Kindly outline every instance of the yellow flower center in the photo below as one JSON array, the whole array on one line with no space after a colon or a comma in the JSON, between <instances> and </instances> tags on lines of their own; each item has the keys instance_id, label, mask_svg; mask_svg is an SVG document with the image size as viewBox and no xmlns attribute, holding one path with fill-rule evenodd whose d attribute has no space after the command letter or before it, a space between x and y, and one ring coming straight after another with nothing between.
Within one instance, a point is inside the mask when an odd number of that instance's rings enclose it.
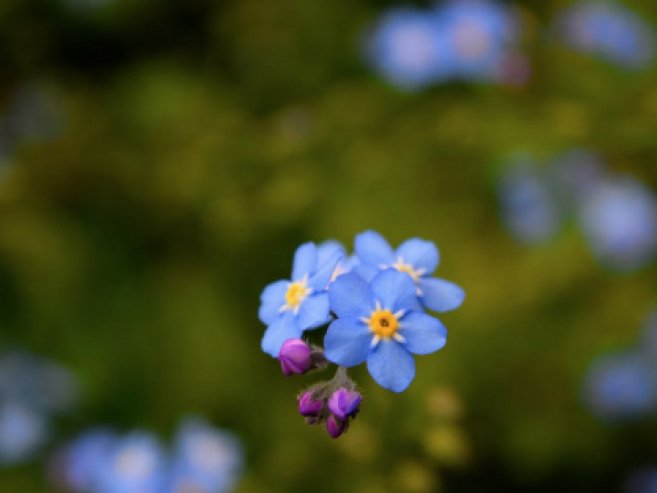
<instances>
[{"instance_id":1,"label":"yellow flower center","mask_svg":"<svg viewBox=\"0 0 657 493\"><path fill-rule=\"evenodd\" d=\"M373 313L369 321L369 325L373 333L380 338L389 338L394 336L399 327L399 323L396 317L388 310L378 310Z\"/></svg>"},{"instance_id":2,"label":"yellow flower center","mask_svg":"<svg viewBox=\"0 0 657 493\"><path fill-rule=\"evenodd\" d=\"M395 263L391 266L400 272L404 272L409 274L413 279L417 283L420 277L426 272L425 269L419 269L415 270L410 264L404 263L403 259L400 256Z\"/></svg>"},{"instance_id":3,"label":"yellow flower center","mask_svg":"<svg viewBox=\"0 0 657 493\"><path fill-rule=\"evenodd\" d=\"M304 299L312 293L312 289L307 286L308 275L305 275L302 280L290 283L285 294L285 304L280 308L279 312L284 312L290 310L296 315Z\"/></svg>"}]
</instances>

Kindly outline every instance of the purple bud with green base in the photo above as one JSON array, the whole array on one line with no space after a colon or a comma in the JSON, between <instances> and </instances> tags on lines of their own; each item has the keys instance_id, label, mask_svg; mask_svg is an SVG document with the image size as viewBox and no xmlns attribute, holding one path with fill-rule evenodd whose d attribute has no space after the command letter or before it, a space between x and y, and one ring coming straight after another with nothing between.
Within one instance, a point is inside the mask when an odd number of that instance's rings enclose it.
<instances>
[{"instance_id":1,"label":"purple bud with green base","mask_svg":"<svg viewBox=\"0 0 657 493\"><path fill-rule=\"evenodd\" d=\"M312 364L312 352L310 347L301 339L288 339L282 345L278 355L278 358L281 364L283 373L287 376L294 374L302 374L308 371Z\"/></svg>"},{"instance_id":2,"label":"purple bud with green base","mask_svg":"<svg viewBox=\"0 0 657 493\"><path fill-rule=\"evenodd\" d=\"M361 395L357 392L353 391L349 391L343 388L340 388L332 394L328 401L328 407L332 414L341 420L345 420L348 416L355 417L359 409L359 406L362 399Z\"/></svg>"}]
</instances>

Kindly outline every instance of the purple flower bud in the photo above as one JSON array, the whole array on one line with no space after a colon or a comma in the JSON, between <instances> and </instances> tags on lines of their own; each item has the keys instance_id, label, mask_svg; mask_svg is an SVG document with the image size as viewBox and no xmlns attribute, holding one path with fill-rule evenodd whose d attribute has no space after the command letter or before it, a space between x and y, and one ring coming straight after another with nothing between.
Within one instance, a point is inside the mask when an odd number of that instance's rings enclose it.
<instances>
[{"instance_id":1,"label":"purple flower bud","mask_svg":"<svg viewBox=\"0 0 657 493\"><path fill-rule=\"evenodd\" d=\"M358 407L362 399L361 395L357 392L353 391L349 391L343 388L340 388L332 394L328 402L328 407L332 414L344 421L349 416L354 417L358 411Z\"/></svg>"},{"instance_id":2,"label":"purple flower bud","mask_svg":"<svg viewBox=\"0 0 657 493\"><path fill-rule=\"evenodd\" d=\"M282 367L283 373L287 376L294 374L302 374L309 370L312 364L311 355L311 349L305 342L300 339L288 339L283 344L279 352L278 357Z\"/></svg>"},{"instance_id":3,"label":"purple flower bud","mask_svg":"<svg viewBox=\"0 0 657 493\"><path fill-rule=\"evenodd\" d=\"M322 409L324 405L323 400L311 400L312 392L308 391L303 394L299 397L299 411L301 415L308 417L315 417L319 414Z\"/></svg>"},{"instance_id":4,"label":"purple flower bud","mask_svg":"<svg viewBox=\"0 0 657 493\"><path fill-rule=\"evenodd\" d=\"M326 427L328 432L332 438L336 438L340 436L345 430L347 425L347 420L341 420L332 415L328 419L326 423Z\"/></svg>"}]
</instances>

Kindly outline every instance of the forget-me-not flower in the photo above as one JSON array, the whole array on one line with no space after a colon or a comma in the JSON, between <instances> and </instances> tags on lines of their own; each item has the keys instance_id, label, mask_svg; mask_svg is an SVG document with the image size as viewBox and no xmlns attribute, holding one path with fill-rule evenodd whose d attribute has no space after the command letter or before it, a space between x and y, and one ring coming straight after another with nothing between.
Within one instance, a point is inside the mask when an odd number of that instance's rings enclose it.
<instances>
[{"instance_id":1,"label":"forget-me-not flower","mask_svg":"<svg viewBox=\"0 0 657 493\"><path fill-rule=\"evenodd\" d=\"M232 434L215 428L199 417L189 417L182 422L177 434L175 453L172 469L172 475L169 482L172 491L197 491L211 493L217 493L227 491L233 488L237 480L243 464L243 449L239 440Z\"/></svg>"},{"instance_id":2,"label":"forget-me-not flower","mask_svg":"<svg viewBox=\"0 0 657 493\"><path fill-rule=\"evenodd\" d=\"M630 177L620 177L602 181L582 198L578 214L579 225L594 255L607 266L617 271L631 271L650 263L657 255L657 198L652 190L640 181Z\"/></svg>"},{"instance_id":3,"label":"forget-me-not flower","mask_svg":"<svg viewBox=\"0 0 657 493\"><path fill-rule=\"evenodd\" d=\"M330 310L328 296L326 289L330 282L341 255L337 250L328 260L320 262L318 249L314 243L307 243L300 246L295 253L291 280L281 280L267 286L261 296L261 305L259 311L259 319L268 326L261 343L264 352L276 357L283 343L289 339L299 338L305 330L316 328L329 322L330 318Z\"/></svg>"},{"instance_id":4,"label":"forget-me-not flower","mask_svg":"<svg viewBox=\"0 0 657 493\"><path fill-rule=\"evenodd\" d=\"M94 428L84 433L72 441L64 450L56 463L61 468L59 472L61 479L67 490L83 493L92 491L98 475L114 446L117 438L112 430L105 428Z\"/></svg>"},{"instance_id":5,"label":"forget-me-not flower","mask_svg":"<svg viewBox=\"0 0 657 493\"><path fill-rule=\"evenodd\" d=\"M165 456L160 444L155 437L145 432L133 432L117 441L97 472L93 489L94 493L127 493L160 491L164 483L165 477Z\"/></svg>"},{"instance_id":6,"label":"forget-me-not flower","mask_svg":"<svg viewBox=\"0 0 657 493\"><path fill-rule=\"evenodd\" d=\"M383 237L379 234L371 230L357 235L355 242L355 252L361 264L353 270L367 280L372 279L380 269L392 269L409 274L416 285L417 301L413 308L419 310L423 306L438 312L445 312L458 308L462 303L465 297L465 291L455 284L442 279L431 277L439 262L439 253L434 243L417 238L412 238L404 242L394 251Z\"/></svg>"},{"instance_id":7,"label":"forget-me-not flower","mask_svg":"<svg viewBox=\"0 0 657 493\"><path fill-rule=\"evenodd\" d=\"M21 462L30 458L47 439L50 432L47 416L43 411L30 407L19 401L5 400L0 405L0 464L12 464Z\"/></svg>"},{"instance_id":8,"label":"forget-me-not flower","mask_svg":"<svg viewBox=\"0 0 657 493\"><path fill-rule=\"evenodd\" d=\"M452 60L448 51L438 17L432 12L423 11L411 8L395 8L386 13L366 37L365 42L365 54L369 61L382 76L392 84L403 90L417 90L435 83L450 74Z\"/></svg>"},{"instance_id":9,"label":"forget-me-not flower","mask_svg":"<svg viewBox=\"0 0 657 493\"><path fill-rule=\"evenodd\" d=\"M330 284L329 295L332 309L338 318L330 324L325 339L325 354L328 360L345 367L351 367L366 361L368 369L375 381L385 388L397 392L404 391L415 377L415 364L412 354L430 354L445 346L447 330L437 319L415 309L417 305L417 287L410 273L387 268L376 275L369 283L355 273L344 274ZM410 243L403 250L418 253L425 250L415 242ZM376 240L364 243L371 247L388 245L376 235ZM365 233L363 238L375 238L374 234ZM381 254L393 253L384 248ZM422 259L422 256L414 256L412 260ZM437 253L433 256L437 264Z\"/></svg>"}]
</instances>

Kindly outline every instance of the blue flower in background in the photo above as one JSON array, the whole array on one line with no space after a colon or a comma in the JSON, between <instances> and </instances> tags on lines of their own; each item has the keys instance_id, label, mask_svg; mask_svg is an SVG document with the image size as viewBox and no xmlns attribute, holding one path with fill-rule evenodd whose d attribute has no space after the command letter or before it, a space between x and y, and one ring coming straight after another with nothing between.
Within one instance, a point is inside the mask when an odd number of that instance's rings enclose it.
<instances>
[{"instance_id":1,"label":"blue flower in background","mask_svg":"<svg viewBox=\"0 0 657 493\"><path fill-rule=\"evenodd\" d=\"M449 75L452 70L452 59L448 51L439 20L435 14L408 7L409 8L396 8L387 12L366 36L365 43L365 53L368 60L381 75L392 84L403 90L417 90L433 84Z\"/></svg>"},{"instance_id":2,"label":"blue flower in background","mask_svg":"<svg viewBox=\"0 0 657 493\"><path fill-rule=\"evenodd\" d=\"M513 237L522 243L535 244L544 242L552 238L561 227L561 216L558 204L549 180L537 170L532 161L522 157L521 162L515 163L504 172L498 180L497 191L500 204L501 219Z\"/></svg>"},{"instance_id":3,"label":"blue flower in background","mask_svg":"<svg viewBox=\"0 0 657 493\"><path fill-rule=\"evenodd\" d=\"M337 251L326 261L320 264L318 249L313 243L307 243L300 246L295 253L291 281L281 280L267 286L261 296L261 305L259 311L259 319L268 326L261 343L263 351L275 357L286 340L300 337L305 330L316 328L329 322L330 314L328 295L326 290L342 254Z\"/></svg>"},{"instance_id":4,"label":"blue flower in background","mask_svg":"<svg viewBox=\"0 0 657 493\"><path fill-rule=\"evenodd\" d=\"M641 182L630 177L618 177L601 182L582 198L578 215L579 225L594 255L608 267L620 271L631 271L641 267L652 261L657 253L657 199L652 191Z\"/></svg>"},{"instance_id":5,"label":"blue flower in background","mask_svg":"<svg viewBox=\"0 0 657 493\"><path fill-rule=\"evenodd\" d=\"M61 456L57 457L55 464L60 470L56 472L67 490L83 493L92 492L100 472L115 445L117 437L111 430L104 428L94 428L84 433L71 442L64 450Z\"/></svg>"},{"instance_id":6,"label":"blue flower in background","mask_svg":"<svg viewBox=\"0 0 657 493\"><path fill-rule=\"evenodd\" d=\"M453 56L453 68L457 76L465 78L490 79L494 78L505 59L510 47L516 40L519 30L519 26L516 20L507 7L491 2L479 0L464 0L462 1L453 1L439 8L437 13L440 17L442 26L448 46L448 52Z\"/></svg>"},{"instance_id":7,"label":"blue flower in background","mask_svg":"<svg viewBox=\"0 0 657 493\"><path fill-rule=\"evenodd\" d=\"M331 307L338 318L330 324L325 339L325 355L331 361L342 366L351 367L366 361L368 369L375 381L385 388L397 392L404 391L415 377L415 365L412 354L430 354L442 348L446 341L447 331L440 321L422 312L414 311L417 305L416 286L409 274L388 269L377 274L369 283L355 273L343 274L330 285L329 292Z\"/></svg>"},{"instance_id":8,"label":"blue flower in background","mask_svg":"<svg viewBox=\"0 0 657 493\"><path fill-rule=\"evenodd\" d=\"M335 240L328 240L317 246L319 266L327 262L330 262L333 257L337 255L340 259L331 276L331 281L334 281L338 276L351 271L359 263L358 258L354 255L349 256L346 250L342 244Z\"/></svg>"},{"instance_id":9,"label":"blue flower in background","mask_svg":"<svg viewBox=\"0 0 657 493\"><path fill-rule=\"evenodd\" d=\"M227 491L233 488L240 474L243 463L243 449L240 441L233 435L227 432L216 429L200 418L191 417L184 420L178 431L169 489L174 492L181 491L197 491L205 493L219 493Z\"/></svg>"},{"instance_id":10,"label":"blue flower in background","mask_svg":"<svg viewBox=\"0 0 657 493\"><path fill-rule=\"evenodd\" d=\"M465 297L465 292L457 285L442 279L430 277L439 265L439 253L434 243L417 238L410 239L401 244L397 250L393 250L385 239L379 234L373 231L367 231L356 236L355 244L355 252L361 264L353 269L362 277L369 281L382 269L394 269L409 274L415 283L417 298L414 309L420 310L422 306L438 312L444 312L456 309L461 305Z\"/></svg>"},{"instance_id":11,"label":"blue flower in background","mask_svg":"<svg viewBox=\"0 0 657 493\"><path fill-rule=\"evenodd\" d=\"M653 61L655 56L656 40L654 29L645 19L620 4L611 2L591 1L582 1L568 8L563 12L558 23L558 31L561 39L573 49L600 57L613 64L627 68L634 69L645 67Z\"/></svg>"},{"instance_id":12,"label":"blue flower in background","mask_svg":"<svg viewBox=\"0 0 657 493\"><path fill-rule=\"evenodd\" d=\"M49 436L48 416L42 411L26 405L18 401L6 400L0 404L0 464L13 464L22 462L31 458L34 453L41 447Z\"/></svg>"},{"instance_id":13,"label":"blue flower in background","mask_svg":"<svg viewBox=\"0 0 657 493\"><path fill-rule=\"evenodd\" d=\"M626 480L623 489L623 493L657 493L657 466L650 469L644 469L633 472Z\"/></svg>"},{"instance_id":14,"label":"blue flower in background","mask_svg":"<svg viewBox=\"0 0 657 493\"><path fill-rule=\"evenodd\" d=\"M653 359L644 357L638 353L632 352L616 354L603 356L596 360L589 370L584 383L584 399L586 404L597 417L604 420L615 420L635 418L644 416L653 412L657 409L657 369Z\"/></svg>"},{"instance_id":15,"label":"blue flower in background","mask_svg":"<svg viewBox=\"0 0 657 493\"><path fill-rule=\"evenodd\" d=\"M158 492L163 487L165 478L165 469L164 454L158 441L151 434L144 432L133 432L117 441L105 460L98 469L93 489L94 493L127 493Z\"/></svg>"}]
</instances>

